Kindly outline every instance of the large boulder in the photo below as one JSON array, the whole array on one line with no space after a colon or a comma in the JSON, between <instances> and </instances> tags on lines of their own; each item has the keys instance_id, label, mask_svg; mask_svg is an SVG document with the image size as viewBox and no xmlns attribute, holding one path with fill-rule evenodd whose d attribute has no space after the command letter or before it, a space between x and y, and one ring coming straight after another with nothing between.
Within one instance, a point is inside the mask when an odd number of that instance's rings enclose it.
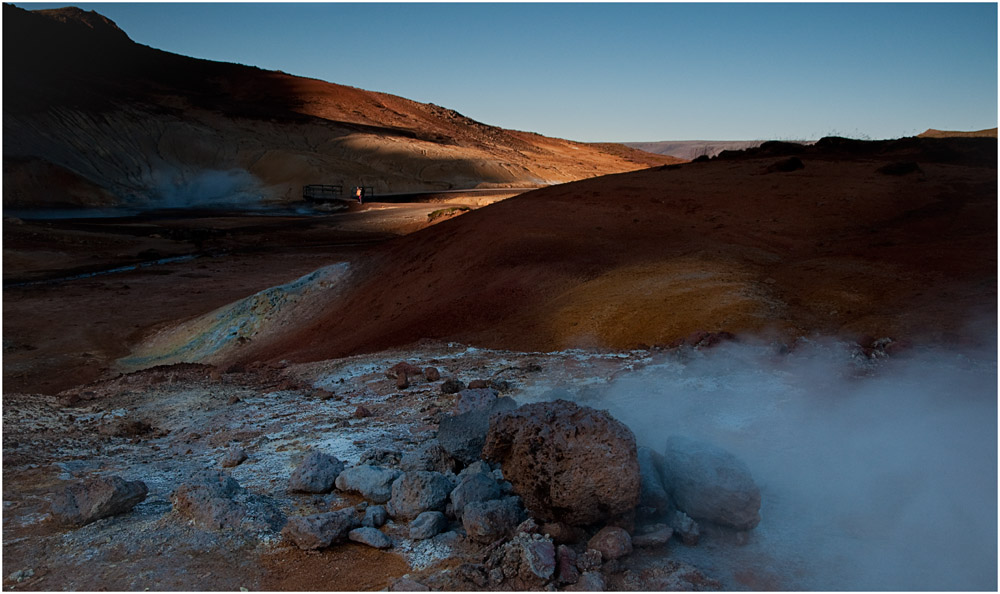
<instances>
[{"instance_id":1,"label":"large boulder","mask_svg":"<svg viewBox=\"0 0 1000 594\"><path fill-rule=\"evenodd\" d=\"M201 528L212 530L237 527L242 521L247 511L245 506L232 499L242 489L236 480L223 471L207 470L196 473L186 482L177 487L171 496L173 508L180 515L188 518Z\"/></svg>"},{"instance_id":2,"label":"large boulder","mask_svg":"<svg viewBox=\"0 0 1000 594\"><path fill-rule=\"evenodd\" d=\"M493 402L497 399L498 395L496 391L484 386L485 387L463 389L458 394L458 399L455 405L455 413L464 413L472 410L476 410L490 407Z\"/></svg>"},{"instance_id":3,"label":"large boulder","mask_svg":"<svg viewBox=\"0 0 1000 594\"><path fill-rule=\"evenodd\" d=\"M760 492L745 464L729 452L712 444L678 436L672 436L668 439L663 461L663 473L664 481L677 507L692 518L739 530L753 529L760 521L759 511L761 503Z\"/></svg>"},{"instance_id":4,"label":"large boulder","mask_svg":"<svg viewBox=\"0 0 1000 594\"><path fill-rule=\"evenodd\" d=\"M495 413L512 410L517 407L516 402L508 397L494 398L480 402L481 406L442 418L440 422L437 437L440 444L450 456L467 465L480 459L490 424L490 417Z\"/></svg>"},{"instance_id":5,"label":"large boulder","mask_svg":"<svg viewBox=\"0 0 1000 594\"><path fill-rule=\"evenodd\" d=\"M447 529L448 525L448 521L443 513L436 511L428 511L420 514L410 523L409 532L410 539L415 540L424 540L433 537Z\"/></svg>"},{"instance_id":6,"label":"large boulder","mask_svg":"<svg viewBox=\"0 0 1000 594\"><path fill-rule=\"evenodd\" d=\"M293 472L289 480L289 490L310 493L328 493L333 489L336 478L344 468L345 464L335 457L313 449Z\"/></svg>"},{"instance_id":7,"label":"large boulder","mask_svg":"<svg viewBox=\"0 0 1000 594\"><path fill-rule=\"evenodd\" d=\"M480 472L475 472L462 475L457 485L450 495L451 504L450 509L453 516L460 520L465 507L470 503L498 499L502 496L502 489L492 475Z\"/></svg>"},{"instance_id":8,"label":"large boulder","mask_svg":"<svg viewBox=\"0 0 1000 594\"><path fill-rule=\"evenodd\" d=\"M596 550L600 552L604 561L609 560L618 559L631 553L633 550L632 540L628 532L619 527L611 526L607 526L602 529L588 541L588 548Z\"/></svg>"},{"instance_id":9,"label":"large boulder","mask_svg":"<svg viewBox=\"0 0 1000 594\"><path fill-rule=\"evenodd\" d=\"M456 461L437 441L433 440L416 449L403 453L399 465L403 471L425 470L446 473L455 471L457 467Z\"/></svg>"},{"instance_id":10,"label":"large boulder","mask_svg":"<svg viewBox=\"0 0 1000 594\"><path fill-rule=\"evenodd\" d=\"M390 538L374 527L362 527L350 530L348 534L348 539L378 549L385 549L392 548L392 542Z\"/></svg>"},{"instance_id":11,"label":"large boulder","mask_svg":"<svg viewBox=\"0 0 1000 594\"><path fill-rule=\"evenodd\" d=\"M513 484L514 492L520 495L532 516L546 522L562 522L572 525L589 525L631 515L640 500L640 475L635 438L630 429L605 412L580 406L565 399L522 406L516 410L492 417L483 453L484 458L501 464L505 478Z\"/></svg>"},{"instance_id":12,"label":"large boulder","mask_svg":"<svg viewBox=\"0 0 1000 594\"><path fill-rule=\"evenodd\" d=\"M359 522L355 513L351 508L339 511L320 513L307 516L298 516L289 518L282 531L283 536L301 549L306 550L313 550L325 548L333 544L347 540L351 531L359 526Z\"/></svg>"},{"instance_id":13,"label":"large boulder","mask_svg":"<svg viewBox=\"0 0 1000 594\"><path fill-rule=\"evenodd\" d=\"M462 523L468 537L474 541L488 543L510 537L515 533L518 526L526 517L519 497L512 496L501 499L469 503L465 508L462 517Z\"/></svg>"},{"instance_id":14,"label":"large boulder","mask_svg":"<svg viewBox=\"0 0 1000 594\"><path fill-rule=\"evenodd\" d=\"M135 505L144 500L148 492L146 485L141 481L127 481L117 476L95 478L67 487L52 500L51 511L56 520L67 525L80 526L108 517L125 513L131 510Z\"/></svg>"},{"instance_id":15,"label":"large boulder","mask_svg":"<svg viewBox=\"0 0 1000 594\"><path fill-rule=\"evenodd\" d=\"M453 485L449 479L441 473L429 471L412 471L404 474L392 484L391 497L387 505L387 509L392 517L407 520L415 518L423 512L428 511L444 511Z\"/></svg>"},{"instance_id":16,"label":"large boulder","mask_svg":"<svg viewBox=\"0 0 1000 594\"><path fill-rule=\"evenodd\" d=\"M343 491L352 491L360 493L364 498L375 503L384 503L390 500L393 482L404 473L395 469L389 469L376 466L361 465L346 469L339 473L335 481L336 488Z\"/></svg>"}]
</instances>

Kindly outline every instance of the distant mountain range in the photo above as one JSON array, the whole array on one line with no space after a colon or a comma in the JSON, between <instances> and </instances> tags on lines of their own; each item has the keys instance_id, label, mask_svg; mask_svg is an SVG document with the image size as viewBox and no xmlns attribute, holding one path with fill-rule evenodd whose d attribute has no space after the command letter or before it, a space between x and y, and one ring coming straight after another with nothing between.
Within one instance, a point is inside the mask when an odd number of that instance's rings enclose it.
<instances>
[{"instance_id":1,"label":"distant mountain range","mask_svg":"<svg viewBox=\"0 0 1000 594\"><path fill-rule=\"evenodd\" d=\"M693 160L702 156L714 157L726 150L743 150L759 146L766 141L761 140L751 141L722 141L686 140L684 141L630 142L621 143L629 147L652 153L670 156L686 160ZM997 138L997 128L975 131L946 131L930 129L916 136L922 138L988 137ZM802 144L810 144L815 141L801 141L793 141Z\"/></svg>"},{"instance_id":2,"label":"distant mountain range","mask_svg":"<svg viewBox=\"0 0 1000 594\"><path fill-rule=\"evenodd\" d=\"M372 186L376 193L493 187L537 187L680 161L622 146L580 143L481 124L447 108L398 97L247 66L184 57L135 43L107 17L75 8L29 11L4 3L3 206L28 207L125 204L183 206L205 202L292 201L301 199L302 185L317 183Z\"/></svg>"}]
</instances>

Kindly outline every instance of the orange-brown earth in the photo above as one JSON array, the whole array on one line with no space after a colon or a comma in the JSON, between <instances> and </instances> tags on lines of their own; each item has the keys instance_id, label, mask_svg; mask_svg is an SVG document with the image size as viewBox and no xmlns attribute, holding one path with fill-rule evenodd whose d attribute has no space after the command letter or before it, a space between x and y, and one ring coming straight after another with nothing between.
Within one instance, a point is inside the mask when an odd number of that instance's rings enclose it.
<instances>
[{"instance_id":1,"label":"orange-brown earth","mask_svg":"<svg viewBox=\"0 0 1000 594\"><path fill-rule=\"evenodd\" d=\"M811 147L774 143L746 153L726 154L715 160L609 176L531 192L388 243L359 261L350 287L319 307L323 312L320 321L288 329L282 339L229 351L232 359L284 358L315 360L386 348L431 338L519 350L554 350L572 347L630 348L639 345L671 344L697 330L771 334L785 338L818 333L857 339L882 336L916 342L962 342L975 323L996 324L996 141L985 139L907 139L885 143L826 139ZM793 157L802 163L801 169L785 170Z\"/></svg>"}]
</instances>

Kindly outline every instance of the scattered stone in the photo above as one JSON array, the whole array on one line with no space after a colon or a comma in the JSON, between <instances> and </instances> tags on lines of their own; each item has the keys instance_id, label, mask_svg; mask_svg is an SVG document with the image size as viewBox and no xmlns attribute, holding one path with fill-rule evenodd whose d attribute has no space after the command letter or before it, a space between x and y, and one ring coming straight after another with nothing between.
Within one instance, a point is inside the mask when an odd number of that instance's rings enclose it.
<instances>
[{"instance_id":1,"label":"scattered stone","mask_svg":"<svg viewBox=\"0 0 1000 594\"><path fill-rule=\"evenodd\" d=\"M422 373L421 369L407 362L400 362L388 369L385 373L386 376L391 379L397 379L401 376L412 376L421 375Z\"/></svg>"},{"instance_id":2,"label":"scattered stone","mask_svg":"<svg viewBox=\"0 0 1000 594\"><path fill-rule=\"evenodd\" d=\"M566 587L565 591L592 592L600 592L605 591L606 587L604 578L601 573L594 571L588 571L582 573L576 583Z\"/></svg>"},{"instance_id":3,"label":"scattered stone","mask_svg":"<svg viewBox=\"0 0 1000 594\"><path fill-rule=\"evenodd\" d=\"M29 569L18 570L13 572L8 576L8 580L14 582L19 583L24 581L33 577L35 573L33 569L29 568Z\"/></svg>"},{"instance_id":4,"label":"scattered stone","mask_svg":"<svg viewBox=\"0 0 1000 594\"><path fill-rule=\"evenodd\" d=\"M364 517L362 521L362 526L379 528L385 524L388 519L388 513L385 507L381 505L377 505L367 507L364 512Z\"/></svg>"},{"instance_id":5,"label":"scattered stone","mask_svg":"<svg viewBox=\"0 0 1000 594\"><path fill-rule=\"evenodd\" d=\"M289 490L310 493L327 493L332 490L337 477L344 469L345 464L335 457L313 449L293 472L289 480Z\"/></svg>"},{"instance_id":6,"label":"scattered stone","mask_svg":"<svg viewBox=\"0 0 1000 594\"><path fill-rule=\"evenodd\" d=\"M362 453L359 461L359 465L363 465L387 467L396 467L400 465L403 455L400 451L383 448L372 448Z\"/></svg>"},{"instance_id":7,"label":"scattered stone","mask_svg":"<svg viewBox=\"0 0 1000 594\"><path fill-rule=\"evenodd\" d=\"M430 591L429 587L408 577L404 576L393 581L389 587L389 591L410 592L421 592Z\"/></svg>"},{"instance_id":8,"label":"scattered stone","mask_svg":"<svg viewBox=\"0 0 1000 594\"><path fill-rule=\"evenodd\" d=\"M324 389L320 388L316 389L312 392L312 396L322 401L326 401L335 398L335 394L331 391Z\"/></svg>"},{"instance_id":9,"label":"scattered stone","mask_svg":"<svg viewBox=\"0 0 1000 594\"><path fill-rule=\"evenodd\" d=\"M409 388L410 384L408 376L404 373L402 373L397 376L396 381L396 388L402 390Z\"/></svg>"},{"instance_id":10,"label":"scattered stone","mask_svg":"<svg viewBox=\"0 0 1000 594\"><path fill-rule=\"evenodd\" d=\"M592 549L588 549L583 553L577 556L577 567L582 572L594 571L600 568L602 560L602 556L599 550Z\"/></svg>"},{"instance_id":11,"label":"scattered stone","mask_svg":"<svg viewBox=\"0 0 1000 594\"><path fill-rule=\"evenodd\" d=\"M529 517L518 525L514 532L517 534L541 534L539 526L534 519Z\"/></svg>"},{"instance_id":12,"label":"scattered stone","mask_svg":"<svg viewBox=\"0 0 1000 594\"><path fill-rule=\"evenodd\" d=\"M633 549L631 538L628 532L619 527L611 526L606 526L588 541L588 549L598 550L601 554L601 557L603 561L618 559L631 553Z\"/></svg>"},{"instance_id":13,"label":"scattered stone","mask_svg":"<svg viewBox=\"0 0 1000 594\"><path fill-rule=\"evenodd\" d=\"M586 531L579 527L571 526L561 522L543 523L540 529L542 533L550 535L554 542L558 544L572 544L584 540L587 536Z\"/></svg>"},{"instance_id":14,"label":"scattered stone","mask_svg":"<svg viewBox=\"0 0 1000 594\"><path fill-rule=\"evenodd\" d=\"M92 478L86 481L68 486L53 498L51 505L51 512L56 520L66 525L81 526L100 519L128 512L137 504L145 499L148 493L146 485L141 481L127 481L118 476Z\"/></svg>"},{"instance_id":15,"label":"scattered stone","mask_svg":"<svg viewBox=\"0 0 1000 594\"><path fill-rule=\"evenodd\" d=\"M470 389L483 389L488 388L489 384L486 380L478 379L477 380L473 380L469 382L468 387Z\"/></svg>"},{"instance_id":16,"label":"scattered stone","mask_svg":"<svg viewBox=\"0 0 1000 594\"><path fill-rule=\"evenodd\" d=\"M440 380L440 373L438 369L434 367L428 367L424 369L423 373L426 380L432 382Z\"/></svg>"},{"instance_id":17,"label":"scattered stone","mask_svg":"<svg viewBox=\"0 0 1000 594\"><path fill-rule=\"evenodd\" d=\"M494 379L489 381L489 387L493 389L499 393L507 392L511 390L511 385L509 381L503 380Z\"/></svg>"},{"instance_id":18,"label":"scattered stone","mask_svg":"<svg viewBox=\"0 0 1000 594\"><path fill-rule=\"evenodd\" d=\"M488 434L482 454L484 459L500 463L504 474L533 516L546 522L559 521L573 525L587 525L631 514L639 502L640 480L636 442L630 429L604 412L563 400L525 405L514 411L496 415L490 420Z\"/></svg>"},{"instance_id":19,"label":"scattered stone","mask_svg":"<svg viewBox=\"0 0 1000 594\"><path fill-rule=\"evenodd\" d=\"M241 489L237 481L224 472L210 470L196 473L190 481L179 486L171 496L174 510L179 514L192 520L197 525L208 530L219 530L238 526L245 516L246 508L232 499Z\"/></svg>"},{"instance_id":20,"label":"scattered stone","mask_svg":"<svg viewBox=\"0 0 1000 594\"><path fill-rule=\"evenodd\" d=\"M461 520L464 509L469 503L499 499L502 495L500 486L489 473L469 473L461 476L458 484L450 494L451 505L450 509L453 516L457 519Z\"/></svg>"},{"instance_id":21,"label":"scattered stone","mask_svg":"<svg viewBox=\"0 0 1000 594\"><path fill-rule=\"evenodd\" d=\"M244 450L238 447L232 447L227 452L220 464L225 468L233 467L237 466L248 459L248 456Z\"/></svg>"},{"instance_id":22,"label":"scattered stone","mask_svg":"<svg viewBox=\"0 0 1000 594\"><path fill-rule=\"evenodd\" d=\"M673 436L668 439L663 465L664 483L669 486L674 501L677 507L696 520L702 520L739 530L753 529L759 522L760 492L745 464L728 451L708 443L679 436Z\"/></svg>"},{"instance_id":23,"label":"scattered stone","mask_svg":"<svg viewBox=\"0 0 1000 594\"><path fill-rule=\"evenodd\" d=\"M490 416L495 413L515 409L517 405L514 400L508 397L492 399L487 407L477 409L444 417L439 424L437 440L450 455L464 464L470 464L480 459L488 430L490 426Z\"/></svg>"},{"instance_id":24,"label":"scattered stone","mask_svg":"<svg viewBox=\"0 0 1000 594\"><path fill-rule=\"evenodd\" d=\"M424 540L433 537L447 529L448 525L448 521L443 513L436 511L428 511L420 514L410 523L409 532L409 537L414 540Z\"/></svg>"},{"instance_id":25,"label":"scattered stone","mask_svg":"<svg viewBox=\"0 0 1000 594\"><path fill-rule=\"evenodd\" d=\"M464 413L473 410L488 408L498 396L497 392L485 386L485 385L480 388L471 388L472 384L477 382L471 382L470 388L459 391L459 397L455 405L454 414Z\"/></svg>"},{"instance_id":26,"label":"scattered stone","mask_svg":"<svg viewBox=\"0 0 1000 594\"><path fill-rule=\"evenodd\" d=\"M408 451L402 455L399 465L404 471L424 470L445 473L454 472L459 463L435 440L431 440L415 450Z\"/></svg>"},{"instance_id":27,"label":"scattered stone","mask_svg":"<svg viewBox=\"0 0 1000 594\"><path fill-rule=\"evenodd\" d=\"M668 518L668 523L671 529L680 537L682 542L688 546L696 546L700 538L700 529L696 522L680 510L676 510Z\"/></svg>"},{"instance_id":28,"label":"scattered stone","mask_svg":"<svg viewBox=\"0 0 1000 594\"><path fill-rule=\"evenodd\" d=\"M359 405L355 410L352 415L355 418L364 418L371 417L373 413L365 406Z\"/></svg>"},{"instance_id":29,"label":"scattered stone","mask_svg":"<svg viewBox=\"0 0 1000 594\"><path fill-rule=\"evenodd\" d=\"M514 534L518 525L525 519L526 515L518 497L513 496L502 499L468 503L465 507L462 516L462 523L468 537L475 541L489 543L500 539L509 537Z\"/></svg>"},{"instance_id":30,"label":"scattered stone","mask_svg":"<svg viewBox=\"0 0 1000 594\"><path fill-rule=\"evenodd\" d=\"M639 548L646 548L663 546L669 542L673 535L673 529L664 524L656 524L651 526L645 531L632 537L632 546Z\"/></svg>"},{"instance_id":31,"label":"scattered stone","mask_svg":"<svg viewBox=\"0 0 1000 594\"><path fill-rule=\"evenodd\" d=\"M670 498L664 487L658 466L658 457L662 463L662 457L654 451L647 447L641 446L636 449L640 473L640 505L658 511L666 511L670 505Z\"/></svg>"},{"instance_id":32,"label":"scattered stone","mask_svg":"<svg viewBox=\"0 0 1000 594\"><path fill-rule=\"evenodd\" d=\"M461 381L454 378L450 378L443 381L440 387L441 392L445 394L454 394L460 392L465 386Z\"/></svg>"},{"instance_id":33,"label":"scattered stone","mask_svg":"<svg viewBox=\"0 0 1000 594\"><path fill-rule=\"evenodd\" d=\"M242 401L238 396L234 395L228 399L227 404L230 405L234 405Z\"/></svg>"},{"instance_id":34,"label":"scattered stone","mask_svg":"<svg viewBox=\"0 0 1000 594\"><path fill-rule=\"evenodd\" d=\"M359 465L342 471L335 480L336 487L340 490L358 492L366 499L375 503L385 503L389 501L392 495L392 485L403 473L399 470L366 465Z\"/></svg>"},{"instance_id":35,"label":"scattered stone","mask_svg":"<svg viewBox=\"0 0 1000 594\"><path fill-rule=\"evenodd\" d=\"M557 580L563 584L574 584L579 581L580 573L576 565L577 559L577 553L571 548L563 544L559 544L556 550L556 572Z\"/></svg>"},{"instance_id":36,"label":"scattered stone","mask_svg":"<svg viewBox=\"0 0 1000 594\"><path fill-rule=\"evenodd\" d=\"M392 483L391 494L387 508L392 517L404 519L413 519L423 512L428 511L444 511L453 485L449 479L441 473L429 471L411 471L404 474Z\"/></svg>"},{"instance_id":37,"label":"scattered stone","mask_svg":"<svg viewBox=\"0 0 1000 594\"><path fill-rule=\"evenodd\" d=\"M387 549L393 546L392 541L384 533L373 527L363 527L350 530L348 534L349 540L370 546L377 549Z\"/></svg>"},{"instance_id":38,"label":"scattered stone","mask_svg":"<svg viewBox=\"0 0 1000 594\"><path fill-rule=\"evenodd\" d=\"M478 460L463 468L459 473L459 477L471 474L480 473L488 474L496 480L496 476L494 474L494 470L488 462L482 460ZM502 476L498 479L502 481Z\"/></svg>"},{"instance_id":39,"label":"scattered stone","mask_svg":"<svg viewBox=\"0 0 1000 594\"><path fill-rule=\"evenodd\" d=\"M510 590L541 590L555 577L556 563L555 547L551 540L537 535L527 535L521 534L492 551L486 563L491 588Z\"/></svg>"},{"instance_id":40,"label":"scattered stone","mask_svg":"<svg viewBox=\"0 0 1000 594\"><path fill-rule=\"evenodd\" d=\"M351 531L358 526L358 520L353 510L343 510L289 518L281 533L284 537L303 550L310 550L326 548L332 544L345 541Z\"/></svg>"}]
</instances>

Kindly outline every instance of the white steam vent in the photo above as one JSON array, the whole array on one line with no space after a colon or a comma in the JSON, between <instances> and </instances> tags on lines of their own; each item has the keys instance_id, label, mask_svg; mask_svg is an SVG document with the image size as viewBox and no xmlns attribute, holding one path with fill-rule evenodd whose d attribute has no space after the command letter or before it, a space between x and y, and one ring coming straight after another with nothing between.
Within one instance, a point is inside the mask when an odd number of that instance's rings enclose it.
<instances>
[{"instance_id":1,"label":"white steam vent","mask_svg":"<svg viewBox=\"0 0 1000 594\"><path fill-rule=\"evenodd\" d=\"M599 402L589 398L587 404L607 409L633 429L639 442L662 453L668 436L682 435L718 444L744 461L761 489L761 520L744 547L707 540L695 547L674 546L669 555L699 565L732 588L760 587L787 590L996 590L997 584L997 350L972 353L941 349L913 349L899 356L873 363L847 344L834 341L805 341L787 355L765 345L727 344L708 351L694 351L639 370L609 385Z\"/></svg>"}]
</instances>

